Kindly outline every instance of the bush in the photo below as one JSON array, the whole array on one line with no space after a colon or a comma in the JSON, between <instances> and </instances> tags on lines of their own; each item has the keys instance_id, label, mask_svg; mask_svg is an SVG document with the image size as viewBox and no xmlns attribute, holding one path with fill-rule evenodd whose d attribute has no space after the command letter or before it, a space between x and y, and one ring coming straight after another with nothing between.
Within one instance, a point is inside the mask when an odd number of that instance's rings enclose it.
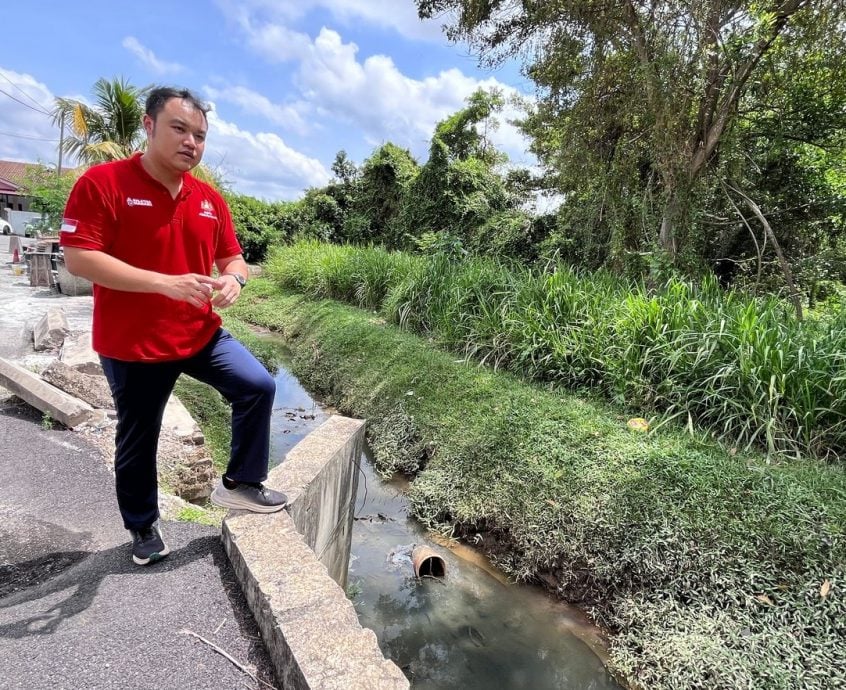
<instances>
[{"instance_id":1,"label":"bush","mask_svg":"<svg viewBox=\"0 0 846 690\"><path fill-rule=\"evenodd\" d=\"M226 193L225 198L230 209L237 236L242 248L245 259L249 262L256 263L263 261L270 246L284 242L290 235L290 226L283 221L284 216L290 213L294 204L283 202L269 203L244 195Z\"/></svg>"}]
</instances>

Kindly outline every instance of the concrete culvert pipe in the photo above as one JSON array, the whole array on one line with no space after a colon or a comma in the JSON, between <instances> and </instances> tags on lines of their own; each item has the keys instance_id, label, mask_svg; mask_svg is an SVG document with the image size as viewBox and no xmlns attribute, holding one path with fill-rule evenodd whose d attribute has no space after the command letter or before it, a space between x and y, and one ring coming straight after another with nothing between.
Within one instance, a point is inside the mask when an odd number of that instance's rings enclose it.
<instances>
[{"instance_id":1,"label":"concrete culvert pipe","mask_svg":"<svg viewBox=\"0 0 846 690\"><path fill-rule=\"evenodd\" d=\"M419 546L414 548L412 555L412 559L415 575L419 578L427 576L438 578L443 578L446 574L446 563L443 557L432 549L426 546Z\"/></svg>"}]
</instances>

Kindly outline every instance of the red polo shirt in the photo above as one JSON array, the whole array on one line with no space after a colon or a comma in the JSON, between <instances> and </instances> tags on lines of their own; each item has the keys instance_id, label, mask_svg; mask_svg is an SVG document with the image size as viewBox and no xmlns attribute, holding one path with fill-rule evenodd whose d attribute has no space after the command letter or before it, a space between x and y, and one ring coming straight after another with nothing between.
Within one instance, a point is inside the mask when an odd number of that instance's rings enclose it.
<instances>
[{"instance_id":1,"label":"red polo shirt","mask_svg":"<svg viewBox=\"0 0 846 690\"><path fill-rule=\"evenodd\" d=\"M189 174L184 174L182 190L175 200L167 189L147 173L140 161L141 153L130 158L92 167L76 182L66 206L60 239L62 246L102 251L135 267L172 275L191 273L210 275L215 260L241 254L227 205L218 192ZM93 347L101 355L125 361L165 361L190 357L206 346L222 321L209 304L201 308L157 294L125 292L94 285Z\"/></svg>"}]
</instances>

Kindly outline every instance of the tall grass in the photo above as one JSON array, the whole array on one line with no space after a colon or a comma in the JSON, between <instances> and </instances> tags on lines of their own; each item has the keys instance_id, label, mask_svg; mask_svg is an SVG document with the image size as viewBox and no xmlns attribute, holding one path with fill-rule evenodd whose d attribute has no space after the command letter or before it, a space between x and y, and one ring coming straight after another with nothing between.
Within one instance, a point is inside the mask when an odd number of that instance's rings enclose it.
<instances>
[{"instance_id":1,"label":"tall grass","mask_svg":"<svg viewBox=\"0 0 846 690\"><path fill-rule=\"evenodd\" d=\"M268 258L267 273L281 285L317 297L329 297L380 311L388 320L432 339L441 347L537 381L595 391L643 415L678 420L693 428L706 429L725 441L744 447L759 446L776 455L835 457L846 450L846 315L798 322L788 307L774 297L756 299L720 289L715 281L690 282L674 278L655 293L607 273L584 274L560 265L539 272L491 259L471 258L459 262L442 255L419 257L370 248L341 247L310 242L279 249Z\"/></svg>"}]
</instances>

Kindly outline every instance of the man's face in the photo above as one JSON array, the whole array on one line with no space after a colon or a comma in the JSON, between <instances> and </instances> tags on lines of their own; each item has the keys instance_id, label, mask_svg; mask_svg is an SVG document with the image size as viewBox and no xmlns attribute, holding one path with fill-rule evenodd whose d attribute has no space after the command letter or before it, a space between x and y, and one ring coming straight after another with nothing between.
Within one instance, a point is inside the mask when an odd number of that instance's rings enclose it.
<instances>
[{"instance_id":1,"label":"man's face","mask_svg":"<svg viewBox=\"0 0 846 690\"><path fill-rule=\"evenodd\" d=\"M154 120L145 114L143 123L148 135L147 153L159 163L176 171L187 172L200 163L203 154L207 130L207 123L204 113L192 106L190 102L179 98L170 98Z\"/></svg>"}]
</instances>

